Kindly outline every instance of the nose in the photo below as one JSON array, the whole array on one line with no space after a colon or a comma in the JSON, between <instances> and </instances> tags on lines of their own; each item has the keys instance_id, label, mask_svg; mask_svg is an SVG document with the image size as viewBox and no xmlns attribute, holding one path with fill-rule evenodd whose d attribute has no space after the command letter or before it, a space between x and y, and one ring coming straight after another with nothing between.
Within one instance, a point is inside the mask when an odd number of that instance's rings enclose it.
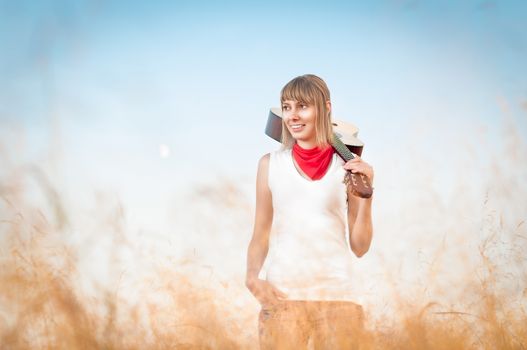
<instances>
[{"instance_id":1,"label":"nose","mask_svg":"<svg viewBox=\"0 0 527 350\"><path fill-rule=\"evenodd\" d=\"M292 108L290 112L290 114L289 118L293 120L298 120L299 118L298 113L298 109L294 108Z\"/></svg>"}]
</instances>

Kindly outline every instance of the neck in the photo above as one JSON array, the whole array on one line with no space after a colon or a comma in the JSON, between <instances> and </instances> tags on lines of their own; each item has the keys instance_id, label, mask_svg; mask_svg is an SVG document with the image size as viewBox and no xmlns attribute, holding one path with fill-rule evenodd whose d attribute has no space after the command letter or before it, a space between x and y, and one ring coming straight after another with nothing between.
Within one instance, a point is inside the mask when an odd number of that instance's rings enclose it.
<instances>
[{"instance_id":1,"label":"neck","mask_svg":"<svg viewBox=\"0 0 527 350\"><path fill-rule=\"evenodd\" d=\"M301 148L306 149L311 149L316 147L317 146L315 141L313 140L306 141L304 140L296 140L296 142Z\"/></svg>"}]
</instances>

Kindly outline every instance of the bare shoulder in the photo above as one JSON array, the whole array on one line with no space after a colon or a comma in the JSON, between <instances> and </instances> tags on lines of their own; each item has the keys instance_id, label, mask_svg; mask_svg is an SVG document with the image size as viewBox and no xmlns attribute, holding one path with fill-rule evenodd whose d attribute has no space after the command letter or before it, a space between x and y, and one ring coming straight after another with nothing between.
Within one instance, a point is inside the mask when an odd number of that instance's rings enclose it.
<instances>
[{"instance_id":1,"label":"bare shoulder","mask_svg":"<svg viewBox=\"0 0 527 350\"><path fill-rule=\"evenodd\" d=\"M268 166L268 165L270 158L270 153L267 153L260 158L259 162L259 166Z\"/></svg>"},{"instance_id":2,"label":"bare shoulder","mask_svg":"<svg viewBox=\"0 0 527 350\"><path fill-rule=\"evenodd\" d=\"M267 153L260 158L258 164L257 177L260 179L266 179L268 174L269 165L270 159L270 155L271 154Z\"/></svg>"},{"instance_id":3,"label":"bare shoulder","mask_svg":"<svg viewBox=\"0 0 527 350\"><path fill-rule=\"evenodd\" d=\"M268 153L261 157L259 161L256 181L257 193L257 207L259 203L265 203L264 207L270 207L271 193L268 182L269 172L270 154Z\"/></svg>"},{"instance_id":4,"label":"bare shoulder","mask_svg":"<svg viewBox=\"0 0 527 350\"><path fill-rule=\"evenodd\" d=\"M260 158L258 164L258 173L261 174L266 174L268 171L270 159L270 153L267 153Z\"/></svg>"}]
</instances>

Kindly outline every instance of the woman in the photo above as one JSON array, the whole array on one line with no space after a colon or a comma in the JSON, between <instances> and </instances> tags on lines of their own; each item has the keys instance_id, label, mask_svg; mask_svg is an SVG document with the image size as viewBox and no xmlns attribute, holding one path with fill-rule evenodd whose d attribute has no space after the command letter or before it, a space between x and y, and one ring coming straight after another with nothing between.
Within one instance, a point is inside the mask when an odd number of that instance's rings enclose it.
<instances>
[{"instance_id":1,"label":"woman","mask_svg":"<svg viewBox=\"0 0 527 350\"><path fill-rule=\"evenodd\" d=\"M355 297L351 292L351 276L352 252L359 258L368 251L372 239L371 198L365 199L350 195L343 181L346 170L366 174L373 185L373 168L358 156L345 163L334 151L330 143L332 134L330 93L324 81L315 75L304 75L295 78L285 85L281 92L282 114L282 148L261 158L258 165L256 192L256 209L253 235L248 248L246 285L262 306L259 316L259 337L261 349L305 349L310 341L315 349L345 349L356 348L360 337L363 319L362 307L354 302ZM269 251L270 259L265 280L258 277ZM346 219L348 224L349 246L346 239Z\"/></svg>"}]
</instances>

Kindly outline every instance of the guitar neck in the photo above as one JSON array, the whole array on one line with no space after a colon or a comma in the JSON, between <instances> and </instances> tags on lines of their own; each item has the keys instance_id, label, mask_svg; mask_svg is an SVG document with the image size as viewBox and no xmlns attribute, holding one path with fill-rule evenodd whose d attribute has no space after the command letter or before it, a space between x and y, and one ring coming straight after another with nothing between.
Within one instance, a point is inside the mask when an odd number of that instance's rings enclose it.
<instances>
[{"instance_id":1,"label":"guitar neck","mask_svg":"<svg viewBox=\"0 0 527 350\"><path fill-rule=\"evenodd\" d=\"M333 146L335 150L346 162L356 157L353 154L343 142L334 134L333 135L332 146Z\"/></svg>"}]
</instances>

